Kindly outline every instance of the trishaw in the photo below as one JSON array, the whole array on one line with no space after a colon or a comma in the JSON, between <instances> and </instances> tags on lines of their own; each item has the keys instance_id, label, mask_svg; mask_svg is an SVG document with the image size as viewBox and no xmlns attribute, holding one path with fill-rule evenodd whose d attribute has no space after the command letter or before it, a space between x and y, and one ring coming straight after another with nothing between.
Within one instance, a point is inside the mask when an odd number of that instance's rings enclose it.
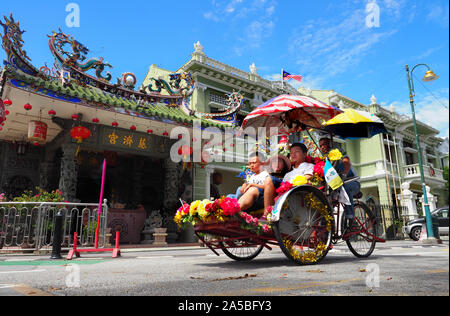
<instances>
[{"instance_id":1,"label":"trishaw","mask_svg":"<svg viewBox=\"0 0 450 316\"><path fill-rule=\"evenodd\" d=\"M299 265L316 264L323 260L336 243L344 241L352 253L359 258L368 258L373 252L377 242L386 242L377 236L377 220L371 209L360 200L362 194L356 195L354 201L355 219L350 228L344 228L343 204L339 199L338 191L334 191L325 183L320 189L310 185L301 185L291 189L278 198L272 212L271 229L259 234L243 229L239 219L231 219L224 222L211 221L207 223L197 223L194 227L195 232L199 239L219 257L218 249L235 261L248 261L257 257L264 248L272 250L272 246L278 246L289 259ZM311 117L318 118L316 103L311 112L305 113L305 105L292 118L293 108L287 109L284 115L279 116L278 127L291 131L306 127L318 129L322 129L323 123L311 122ZM262 124L266 127L269 121L274 122L274 117L264 111L266 104L256 109L258 115L249 115L248 119L253 120L254 125ZM319 106L326 107L327 121L342 112L338 109L319 103ZM281 96L290 99L294 98L301 100L308 105L316 100L305 97ZM344 180L347 182L359 180L357 178ZM275 99L268 102L272 104L276 103ZM263 119L262 123L257 118Z\"/></svg>"}]
</instances>

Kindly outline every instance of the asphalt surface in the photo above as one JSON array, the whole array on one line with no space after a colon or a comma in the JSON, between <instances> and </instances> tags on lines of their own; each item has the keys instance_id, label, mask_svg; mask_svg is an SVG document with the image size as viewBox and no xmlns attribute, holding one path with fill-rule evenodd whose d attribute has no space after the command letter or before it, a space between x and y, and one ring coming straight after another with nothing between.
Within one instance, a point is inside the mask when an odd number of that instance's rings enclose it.
<instances>
[{"instance_id":1,"label":"asphalt surface","mask_svg":"<svg viewBox=\"0 0 450 316\"><path fill-rule=\"evenodd\" d=\"M441 245L424 245L410 241L395 241L378 245L373 255L367 259L358 259L349 252L345 244L338 244L319 265L309 266L299 266L292 264L277 247L271 251L264 250L260 256L250 262L236 262L223 255L217 257L209 249L197 247L180 249L124 250L121 258L113 259L106 254L82 254L82 258L71 261L50 261L48 256L20 256L16 255L0 256L0 296L183 296L214 296L237 297L294 296L303 295L342 296L355 295L374 296L381 295L408 296L449 295L449 251L448 240Z\"/></svg>"}]
</instances>

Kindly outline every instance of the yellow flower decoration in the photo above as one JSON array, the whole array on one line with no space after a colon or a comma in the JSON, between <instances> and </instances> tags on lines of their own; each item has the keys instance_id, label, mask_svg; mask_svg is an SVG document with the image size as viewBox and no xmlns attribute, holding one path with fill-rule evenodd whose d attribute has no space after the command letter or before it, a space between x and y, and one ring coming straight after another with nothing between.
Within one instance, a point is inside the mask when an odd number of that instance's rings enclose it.
<instances>
[{"instance_id":1,"label":"yellow flower decoration","mask_svg":"<svg viewBox=\"0 0 450 316\"><path fill-rule=\"evenodd\" d=\"M341 159L342 159L343 155L342 154L338 149L333 149L335 150L331 150L328 155L328 159L331 161L337 161Z\"/></svg>"},{"instance_id":2,"label":"yellow flower decoration","mask_svg":"<svg viewBox=\"0 0 450 316\"><path fill-rule=\"evenodd\" d=\"M305 185L309 182L307 181L306 177L302 176L297 176L294 180L292 184L293 184L294 187Z\"/></svg>"},{"instance_id":3,"label":"yellow flower decoration","mask_svg":"<svg viewBox=\"0 0 450 316\"><path fill-rule=\"evenodd\" d=\"M174 220L177 225L181 225L182 217L182 216L181 212L177 212L176 217L175 215Z\"/></svg>"},{"instance_id":4,"label":"yellow flower decoration","mask_svg":"<svg viewBox=\"0 0 450 316\"><path fill-rule=\"evenodd\" d=\"M207 205L212 203L212 202L208 200L204 200L200 202L197 209L197 212L201 219L204 220L210 215L206 210L206 207Z\"/></svg>"},{"instance_id":5,"label":"yellow flower decoration","mask_svg":"<svg viewBox=\"0 0 450 316\"><path fill-rule=\"evenodd\" d=\"M200 205L201 201L196 201L192 203L190 207L190 214L191 216L195 216L197 213L198 206Z\"/></svg>"}]
</instances>

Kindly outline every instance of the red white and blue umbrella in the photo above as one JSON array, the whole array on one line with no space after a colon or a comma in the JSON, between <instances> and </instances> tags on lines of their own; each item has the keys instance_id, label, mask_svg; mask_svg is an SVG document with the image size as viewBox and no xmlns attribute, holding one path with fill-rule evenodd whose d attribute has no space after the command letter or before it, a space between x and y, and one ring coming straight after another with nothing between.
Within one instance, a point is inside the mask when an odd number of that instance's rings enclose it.
<instances>
[{"instance_id":1,"label":"red white and blue umbrella","mask_svg":"<svg viewBox=\"0 0 450 316\"><path fill-rule=\"evenodd\" d=\"M335 107L327 105L324 103L309 97L304 96L282 95L270 100L258 107L245 118L242 126L241 131L247 130L254 127L256 130L261 127L266 127L267 130L274 128L278 128L278 135L289 134L291 127L288 122L296 122L305 125L310 128L322 128L324 123L330 120L343 111Z\"/></svg>"}]
</instances>

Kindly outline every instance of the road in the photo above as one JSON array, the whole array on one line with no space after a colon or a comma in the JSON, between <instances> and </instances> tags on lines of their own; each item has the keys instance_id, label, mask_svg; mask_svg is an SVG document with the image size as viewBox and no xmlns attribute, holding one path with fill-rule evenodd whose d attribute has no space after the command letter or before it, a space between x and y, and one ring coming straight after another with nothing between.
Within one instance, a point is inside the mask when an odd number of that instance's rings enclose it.
<instances>
[{"instance_id":1,"label":"road","mask_svg":"<svg viewBox=\"0 0 450 316\"><path fill-rule=\"evenodd\" d=\"M205 248L185 249L170 249L139 252L123 252L121 258L113 259L104 254L83 254L82 258L71 261L49 261L48 257L12 256L0 256L0 295L37 296L49 295L56 296L114 295L127 296L296 296L317 295L333 296L364 295L368 296L387 295L401 295L416 296L432 295L449 296L449 248L447 240L443 245L425 246L418 243L405 241L395 241L378 245L373 255L368 259L357 259L349 252L344 244L337 245L319 265L311 266L297 266L290 263L279 249L266 250L252 262L235 262L223 255L218 257Z\"/></svg>"}]
</instances>

